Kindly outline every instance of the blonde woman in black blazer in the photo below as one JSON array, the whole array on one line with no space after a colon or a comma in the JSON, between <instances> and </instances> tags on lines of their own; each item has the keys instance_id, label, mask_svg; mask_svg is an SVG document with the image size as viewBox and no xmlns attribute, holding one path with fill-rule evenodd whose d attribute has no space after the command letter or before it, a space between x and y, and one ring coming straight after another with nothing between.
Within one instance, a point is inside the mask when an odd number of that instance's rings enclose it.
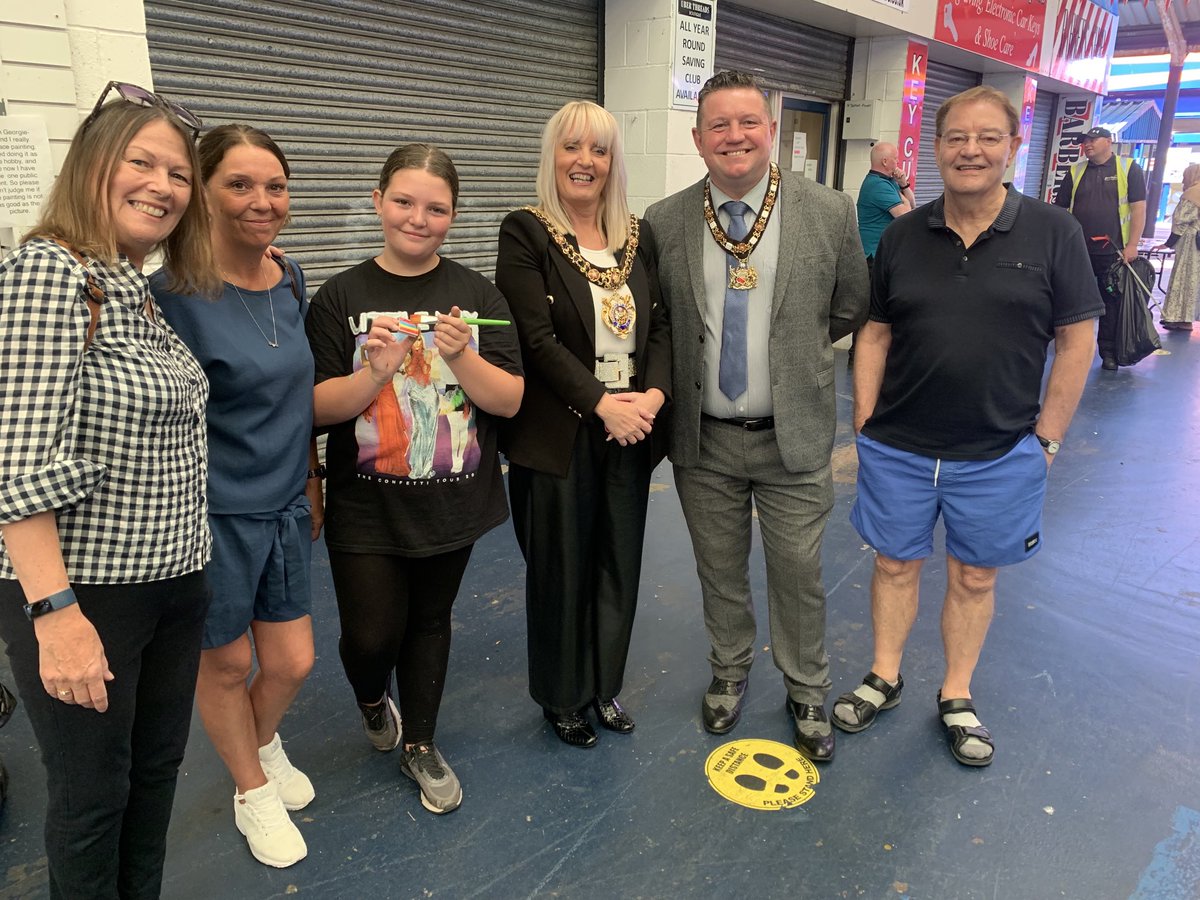
<instances>
[{"instance_id":1,"label":"blonde woman in black blazer","mask_svg":"<svg viewBox=\"0 0 1200 900\"><path fill-rule=\"evenodd\" d=\"M559 109L545 127L538 177L538 205L511 212L501 225L496 278L517 323L527 384L520 413L507 423L505 442L514 527L527 564L527 606L530 691L561 740L575 747L593 747L598 738L584 711L592 705L602 726L618 733L632 732L635 723L618 702L636 606L650 474L665 452L664 408L670 397L671 345L666 310L660 299L651 230L628 212L618 124L607 111L593 103L576 100Z\"/></svg>"}]
</instances>

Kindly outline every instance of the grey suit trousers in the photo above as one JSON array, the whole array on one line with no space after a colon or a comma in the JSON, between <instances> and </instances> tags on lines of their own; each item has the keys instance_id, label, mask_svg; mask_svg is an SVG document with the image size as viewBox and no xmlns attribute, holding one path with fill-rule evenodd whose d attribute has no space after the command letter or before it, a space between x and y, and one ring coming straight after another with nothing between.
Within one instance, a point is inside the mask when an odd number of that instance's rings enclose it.
<instances>
[{"instance_id":1,"label":"grey suit trousers","mask_svg":"<svg viewBox=\"0 0 1200 900\"><path fill-rule=\"evenodd\" d=\"M703 598L705 624L711 647L710 660L714 677L738 681L748 675L756 651L756 622L749 582L749 558L752 534L752 507L757 508L766 566L771 653L794 702L823 705L831 686L825 645L825 594L822 581L820 553L824 527L834 501L830 465L810 472L792 473L784 468L773 429L754 432L704 417L700 424L700 457L698 466L674 467L677 489L691 536Z\"/></svg>"}]
</instances>

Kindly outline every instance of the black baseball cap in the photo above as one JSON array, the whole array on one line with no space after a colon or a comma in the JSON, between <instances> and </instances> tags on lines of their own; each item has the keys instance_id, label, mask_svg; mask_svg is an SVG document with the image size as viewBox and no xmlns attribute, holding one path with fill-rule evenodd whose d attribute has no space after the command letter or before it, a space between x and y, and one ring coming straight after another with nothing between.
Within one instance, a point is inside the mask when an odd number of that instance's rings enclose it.
<instances>
[{"instance_id":1,"label":"black baseball cap","mask_svg":"<svg viewBox=\"0 0 1200 900\"><path fill-rule=\"evenodd\" d=\"M1104 138L1112 141L1113 136L1111 132L1105 128L1097 126L1092 128L1081 136L1080 140L1084 142L1098 138Z\"/></svg>"}]
</instances>

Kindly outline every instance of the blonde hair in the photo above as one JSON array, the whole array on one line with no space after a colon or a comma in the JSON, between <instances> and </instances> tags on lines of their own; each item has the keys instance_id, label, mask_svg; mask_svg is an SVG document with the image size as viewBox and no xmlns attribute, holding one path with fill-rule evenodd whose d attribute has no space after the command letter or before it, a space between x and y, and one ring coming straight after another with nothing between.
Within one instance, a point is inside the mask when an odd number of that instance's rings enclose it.
<instances>
[{"instance_id":1,"label":"blonde hair","mask_svg":"<svg viewBox=\"0 0 1200 900\"><path fill-rule=\"evenodd\" d=\"M1200 180L1200 164L1192 163L1185 168L1182 177L1183 190L1185 191L1196 185Z\"/></svg>"},{"instance_id":2,"label":"blonde hair","mask_svg":"<svg viewBox=\"0 0 1200 900\"><path fill-rule=\"evenodd\" d=\"M22 238L22 242L37 238L59 239L80 252L113 266L119 254L109 195L111 179L129 143L146 126L158 120L168 123L181 137L193 174L192 194L178 224L160 245L171 282L167 288L178 293L219 294L221 282L213 261L209 231L210 221L200 183L200 163L191 131L169 111L118 100L105 105L95 117L83 123L76 132L62 168L43 207L39 221Z\"/></svg>"},{"instance_id":3,"label":"blonde hair","mask_svg":"<svg viewBox=\"0 0 1200 900\"><path fill-rule=\"evenodd\" d=\"M607 149L610 165L597 213L596 225L607 241L608 249L614 252L623 247L628 239L630 215L626 193L627 178L618 124L612 114L591 101L571 101L558 110L550 119L543 130L541 152L536 184L539 208L556 228L565 233L575 233L559 197L556 180L555 155L558 147L569 141L580 141L588 137L596 144Z\"/></svg>"}]
</instances>

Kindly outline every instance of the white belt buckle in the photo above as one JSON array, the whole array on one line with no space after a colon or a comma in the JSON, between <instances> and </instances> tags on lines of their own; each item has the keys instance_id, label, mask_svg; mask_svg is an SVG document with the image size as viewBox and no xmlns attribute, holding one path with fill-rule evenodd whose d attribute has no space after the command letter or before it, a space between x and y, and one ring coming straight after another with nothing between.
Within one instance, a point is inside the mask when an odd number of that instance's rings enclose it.
<instances>
[{"instance_id":1,"label":"white belt buckle","mask_svg":"<svg viewBox=\"0 0 1200 900\"><path fill-rule=\"evenodd\" d=\"M595 366L595 377L604 384L607 390L629 389L630 385L630 379L634 372L635 366L629 353L606 353L603 358L597 359Z\"/></svg>"}]
</instances>

